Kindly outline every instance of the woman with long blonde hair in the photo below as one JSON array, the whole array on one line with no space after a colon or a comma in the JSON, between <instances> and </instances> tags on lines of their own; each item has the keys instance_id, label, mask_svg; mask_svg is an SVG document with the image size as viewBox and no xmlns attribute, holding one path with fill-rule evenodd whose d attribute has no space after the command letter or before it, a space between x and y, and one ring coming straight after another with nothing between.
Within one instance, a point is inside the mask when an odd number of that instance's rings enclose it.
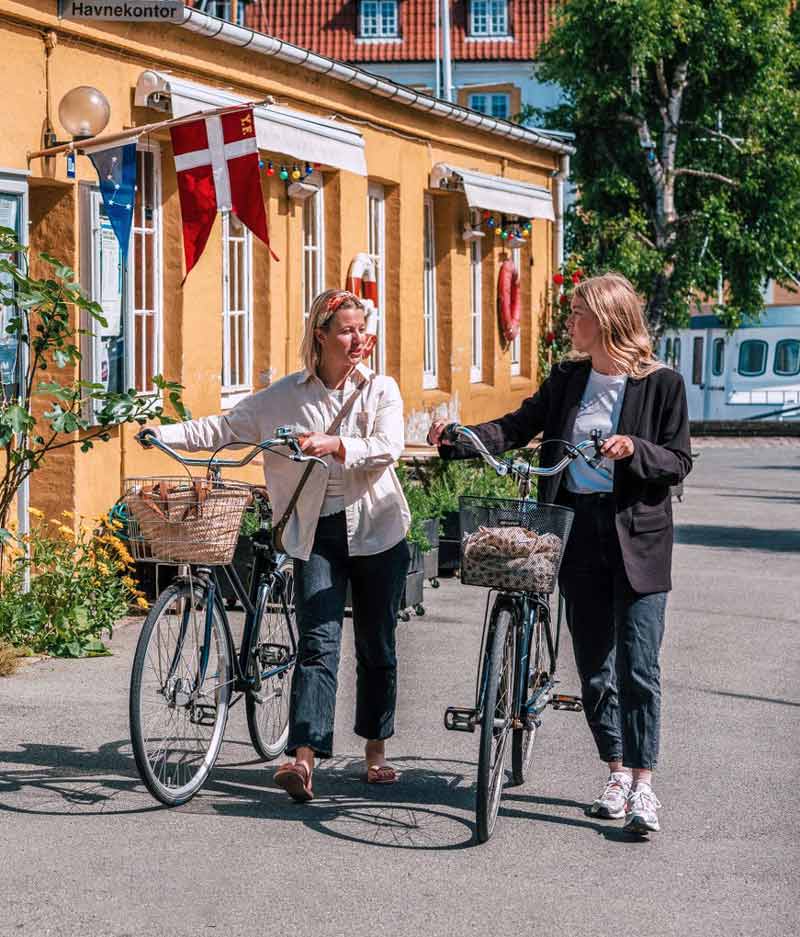
<instances>
[{"instance_id":1,"label":"woman with long blonde hair","mask_svg":"<svg viewBox=\"0 0 800 937\"><path fill-rule=\"evenodd\" d=\"M283 459L265 457L265 473L275 520L287 519L281 535L283 547L294 560L295 603L299 640L291 690L287 752L292 758L276 770L275 781L297 802L312 800L315 762L332 756L337 677L347 585L350 581L357 666L355 733L365 739L366 780L370 783L392 784L397 774L385 761L385 741L393 734L396 697L395 627L410 555L405 537L411 516L393 466L404 448L403 403L395 380L375 373L364 362L372 347L363 302L351 292L334 289L318 294L309 311L301 351L303 369L244 399L227 413L151 430L167 444L187 450L215 450L227 444L258 442L273 436L278 425L297 425L302 451L325 461L329 472L313 471L295 499L304 467Z\"/></svg>"},{"instance_id":2,"label":"woman with long blonde hair","mask_svg":"<svg viewBox=\"0 0 800 937\"><path fill-rule=\"evenodd\" d=\"M625 819L625 829L636 835L659 831L658 802L651 785L658 755L660 728L660 655L667 595L670 589L673 533L670 487L681 482L692 468L685 388L681 376L655 359L642 311L642 301L629 281L617 273L584 279L573 292L567 324L573 351L553 369L536 394L525 400L519 409L496 420L471 427L494 454L525 445L537 434L555 442L542 448L542 466L555 465L564 455L564 441L577 445L599 430L604 439L602 475L581 459L574 460L562 474L539 480L539 500L570 506L576 513L560 574L586 718L608 775L601 795L586 808L589 815L606 819ZM439 446L442 458L469 458L475 454L465 446L448 444L443 421L432 425L428 442Z\"/></svg>"}]
</instances>

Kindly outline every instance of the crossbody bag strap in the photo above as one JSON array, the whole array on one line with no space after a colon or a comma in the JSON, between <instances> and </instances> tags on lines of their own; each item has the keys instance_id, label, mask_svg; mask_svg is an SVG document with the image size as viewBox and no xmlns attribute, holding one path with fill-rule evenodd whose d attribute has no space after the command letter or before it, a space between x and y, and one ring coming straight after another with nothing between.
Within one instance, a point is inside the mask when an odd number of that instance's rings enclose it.
<instances>
[{"instance_id":1,"label":"crossbody bag strap","mask_svg":"<svg viewBox=\"0 0 800 937\"><path fill-rule=\"evenodd\" d=\"M273 529L281 533L294 509L301 493L316 463L311 462L307 465L303 474L282 517ZM334 435L351 411L361 393L366 382L365 378L350 396L326 431L326 435Z\"/></svg>"}]
</instances>

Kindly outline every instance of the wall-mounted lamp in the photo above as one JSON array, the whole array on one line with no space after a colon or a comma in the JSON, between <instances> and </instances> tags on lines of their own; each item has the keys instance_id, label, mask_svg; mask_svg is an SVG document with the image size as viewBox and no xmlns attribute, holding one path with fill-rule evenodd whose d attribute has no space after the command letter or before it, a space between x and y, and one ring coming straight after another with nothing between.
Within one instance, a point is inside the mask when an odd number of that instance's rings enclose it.
<instances>
[{"instance_id":1,"label":"wall-mounted lamp","mask_svg":"<svg viewBox=\"0 0 800 937\"><path fill-rule=\"evenodd\" d=\"M58 109L59 119L62 126L74 141L88 139L101 133L108 124L110 117L110 106L106 97L96 88L89 86L78 86L67 92L61 100ZM51 128L46 132L45 147L59 146L63 141L57 141L55 132Z\"/></svg>"}]
</instances>

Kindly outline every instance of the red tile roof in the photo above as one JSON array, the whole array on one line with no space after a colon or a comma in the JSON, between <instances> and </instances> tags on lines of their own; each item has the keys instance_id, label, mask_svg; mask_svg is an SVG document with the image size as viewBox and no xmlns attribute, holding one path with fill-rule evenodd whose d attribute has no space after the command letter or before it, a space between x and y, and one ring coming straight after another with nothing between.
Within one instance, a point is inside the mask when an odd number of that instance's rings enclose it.
<instances>
[{"instance_id":1,"label":"red tile roof","mask_svg":"<svg viewBox=\"0 0 800 937\"><path fill-rule=\"evenodd\" d=\"M357 39L359 0L253 0L245 7L245 24L251 28L335 59L356 63L414 61L432 61L435 57L435 11L438 0L399 0L400 41L373 41ZM508 0L512 40L473 39L467 36L469 0L454 0L451 10L452 50L454 60L466 61L532 60L546 35L559 0ZM193 0L186 0L187 5L197 5Z\"/></svg>"}]
</instances>

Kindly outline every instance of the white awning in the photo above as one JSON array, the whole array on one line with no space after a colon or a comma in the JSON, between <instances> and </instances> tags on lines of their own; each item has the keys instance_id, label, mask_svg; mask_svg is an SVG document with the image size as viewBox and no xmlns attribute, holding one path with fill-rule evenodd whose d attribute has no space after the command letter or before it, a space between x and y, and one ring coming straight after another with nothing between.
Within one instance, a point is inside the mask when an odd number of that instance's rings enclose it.
<instances>
[{"instance_id":1,"label":"white awning","mask_svg":"<svg viewBox=\"0 0 800 937\"><path fill-rule=\"evenodd\" d=\"M555 221L552 192L543 187L515 180L451 166L444 163L437 163L430 173L430 188L463 191L471 208L483 209L521 218L539 218Z\"/></svg>"},{"instance_id":2,"label":"white awning","mask_svg":"<svg viewBox=\"0 0 800 937\"><path fill-rule=\"evenodd\" d=\"M366 176L364 141L359 131L347 124L276 105L259 104L255 108L257 141L260 149ZM147 70L139 75L135 92L135 105L142 107L150 107L169 112L175 117L182 117L197 112L240 103L248 103L248 99L230 92L178 78L173 75Z\"/></svg>"}]
</instances>

